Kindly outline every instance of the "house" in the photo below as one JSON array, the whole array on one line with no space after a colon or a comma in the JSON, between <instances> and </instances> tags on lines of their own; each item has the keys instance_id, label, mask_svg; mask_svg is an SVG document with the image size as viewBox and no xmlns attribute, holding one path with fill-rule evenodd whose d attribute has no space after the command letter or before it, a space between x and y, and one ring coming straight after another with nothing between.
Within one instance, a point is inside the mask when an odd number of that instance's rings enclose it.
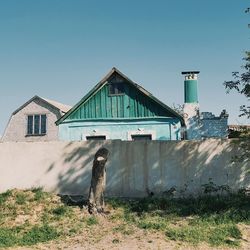
<instances>
[{"instance_id":1,"label":"house","mask_svg":"<svg viewBox=\"0 0 250 250\"><path fill-rule=\"evenodd\" d=\"M221 114L218 116L216 116L210 112L200 112L200 106L198 100L198 91L197 87L198 83L198 77L199 71L186 71L181 74L185 75L184 86L184 107L183 111L186 128L186 139L191 140L197 140L211 138L228 138L228 115L226 110L222 110Z\"/></svg>"},{"instance_id":2,"label":"house","mask_svg":"<svg viewBox=\"0 0 250 250\"><path fill-rule=\"evenodd\" d=\"M117 139L124 140L181 140L181 129L184 125L184 121L181 115L180 115L168 106L160 101L146 90L142 87L131 80L117 69L112 67L112 70L70 110L55 123L59 126L59 139L68 141Z\"/></svg>"},{"instance_id":3,"label":"house","mask_svg":"<svg viewBox=\"0 0 250 250\"><path fill-rule=\"evenodd\" d=\"M22 142L27 141L53 141L58 140L58 128L55 124L55 121L65 114L71 107L54 101L39 97L40 96L35 96L29 100L16 110L12 114L4 133L1 141L7 142L14 141Z\"/></svg>"}]
</instances>

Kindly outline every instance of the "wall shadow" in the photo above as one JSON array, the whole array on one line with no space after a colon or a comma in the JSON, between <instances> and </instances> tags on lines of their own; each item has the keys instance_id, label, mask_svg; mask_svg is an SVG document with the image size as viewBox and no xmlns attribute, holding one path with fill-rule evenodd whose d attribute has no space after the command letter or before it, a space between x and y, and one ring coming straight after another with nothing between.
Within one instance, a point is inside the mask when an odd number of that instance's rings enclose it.
<instances>
[{"instance_id":1,"label":"wall shadow","mask_svg":"<svg viewBox=\"0 0 250 250\"><path fill-rule=\"evenodd\" d=\"M50 174L54 171L59 168L56 178L57 182L55 192L65 195L79 195L87 197L90 185L92 167L94 155L100 147L105 147L110 151L110 155L106 165L107 169L106 191L105 192L106 196L115 197L142 197L155 195L172 196L187 196L191 194L201 194L203 190L203 185L212 182L218 185L224 185L228 186L233 190L250 186L250 168L249 159L245 159L241 162L232 162L232 156L240 154L241 149L234 144L232 140L220 140L210 139L201 141L104 141L70 142L64 147L60 155L60 163L56 162L52 163L45 171L45 175Z\"/></svg>"}]
</instances>

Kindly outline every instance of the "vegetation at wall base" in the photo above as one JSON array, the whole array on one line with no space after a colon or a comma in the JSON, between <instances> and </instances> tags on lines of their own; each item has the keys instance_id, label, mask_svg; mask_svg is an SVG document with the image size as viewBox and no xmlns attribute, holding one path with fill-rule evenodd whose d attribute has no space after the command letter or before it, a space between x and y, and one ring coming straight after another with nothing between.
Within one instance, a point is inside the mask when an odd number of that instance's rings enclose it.
<instances>
[{"instance_id":1,"label":"vegetation at wall base","mask_svg":"<svg viewBox=\"0 0 250 250\"><path fill-rule=\"evenodd\" d=\"M199 197L177 198L151 197L139 199L107 199L105 216L97 216L89 215L86 208L81 208L76 204L64 204L61 197L53 194L42 191L42 189L20 190L14 189L0 194L0 248L20 246L32 246L38 244L53 244L48 246L50 247L73 237L82 237L84 241L97 241L108 234L112 234L111 244L119 245L122 241L122 237L133 237L139 231L145 232L148 236L155 233L160 233L166 242L178 242L178 244L188 244L196 246L202 243L215 247L221 246L232 247L237 247L241 246L243 236L242 226L250 227L250 198L243 190L236 194L229 192L225 195L220 192L222 188L216 186L212 183L203 186L204 190L203 195ZM217 194L213 192L220 190ZM152 242L150 238L148 240Z\"/></svg>"}]
</instances>

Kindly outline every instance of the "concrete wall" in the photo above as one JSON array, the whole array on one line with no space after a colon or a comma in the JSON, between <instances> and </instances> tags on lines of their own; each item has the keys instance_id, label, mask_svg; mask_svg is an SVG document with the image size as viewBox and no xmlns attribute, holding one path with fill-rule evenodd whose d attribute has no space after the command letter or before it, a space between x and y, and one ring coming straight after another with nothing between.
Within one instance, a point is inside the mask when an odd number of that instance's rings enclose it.
<instances>
[{"instance_id":1,"label":"concrete wall","mask_svg":"<svg viewBox=\"0 0 250 250\"><path fill-rule=\"evenodd\" d=\"M216 117L215 115L210 112L202 112L201 115L201 121L200 119L201 127L201 137L204 138L227 138L228 136L228 116L225 112L223 115L223 113L219 116Z\"/></svg>"},{"instance_id":2,"label":"concrete wall","mask_svg":"<svg viewBox=\"0 0 250 250\"><path fill-rule=\"evenodd\" d=\"M219 116L215 116L213 113L209 112L199 112L199 104L197 103L185 103L184 106L184 118L186 126L186 132L188 141L189 140L198 140L210 138L217 138L224 139L228 138L228 115L224 109Z\"/></svg>"},{"instance_id":3,"label":"concrete wall","mask_svg":"<svg viewBox=\"0 0 250 250\"><path fill-rule=\"evenodd\" d=\"M127 141L103 141L73 142L39 142L29 143L25 142L11 143L0 143L0 192L13 188L28 188L41 186L50 191L65 194L83 194L87 196L91 178L91 172L93 157L96 151L102 146L107 147L111 152L110 157L107 163L107 185L106 194L110 196L138 197L147 195L147 190L156 194L160 194L175 186L178 192L186 189L186 192L194 194L201 192L201 185L209 182L209 178L218 185L228 185L234 190L244 187L250 187L250 168L249 159L239 163L235 163L231 162L232 156L240 154L239 145L229 140L216 140L211 139L203 141L136 141L131 142Z\"/></svg>"},{"instance_id":4,"label":"concrete wall","mask_svg":"<svg viewBox=\"0 0 250 250\"><path fill-rule=\"evenodd\" d=\"M65 141L75 141L86 140L86 136L90 136L105 135L107 139L111 139L113 140L117 139L124 140L131 140L131 135L140 134L151 134L153 140L180 140L181 136L180 132L181 124L179 120L174 118L146 118L144 119L130 119L116 120L82 121L72 121L68 123L66 122L59 125L59 139Z\"/></svg>"},{"instance_id":5,"label":"concrete wall","mask_svg":"<svg viewBox=\"0 0 250 250\"><path fill-rule=\"evenodd\" d=\"M15 141L23 142L28 141L26 142L35 141L49 141L58 140L58 128L55 124L55 121L61 117L60 113L57 109L53 108L49 105L38 99L36 99L30 103L22 109L13 115L11 117L3 135L2 140L8 142L17 142ZM47 131L46 135L37 135L27 136L27 120L28 115L33 115L35 114L46 114L47 118Z\"/></svg>"}]
</instances>

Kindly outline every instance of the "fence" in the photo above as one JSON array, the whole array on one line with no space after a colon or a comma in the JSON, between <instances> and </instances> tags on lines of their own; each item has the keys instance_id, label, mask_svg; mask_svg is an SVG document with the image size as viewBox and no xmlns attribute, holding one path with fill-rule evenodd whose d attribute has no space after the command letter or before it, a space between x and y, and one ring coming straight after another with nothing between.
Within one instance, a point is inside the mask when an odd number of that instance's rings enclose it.
<instances>
[{"instance_id":1,"label":"fence","mask_svg":"<svg viewBox=\"0 0 250 250\"><path fill-rule=\"evenodd\" d=\"M174 190L178 193L195 194L201 192L202 185L212 181L217 185L227 185L234 190L241 188L246 188L250 186L250 172L249 160L245 159L238 163L232 162L232 156L240 154L239 144L229 140L216 140L210 139L202 141L135 141L131 142L125 141L113 141L63 142L32 142L0 143L0 192L13 188L19 188L44 187L45 190L63 194L82 195L87 195L90 184L93 158L96 151L102 146L110 149L110 157L107 163L107 180L106 195L110 196L133 197L140 197L145 196L150 192L157 194L168 194L169 190Z\"/></svg>"}]
</instances>

